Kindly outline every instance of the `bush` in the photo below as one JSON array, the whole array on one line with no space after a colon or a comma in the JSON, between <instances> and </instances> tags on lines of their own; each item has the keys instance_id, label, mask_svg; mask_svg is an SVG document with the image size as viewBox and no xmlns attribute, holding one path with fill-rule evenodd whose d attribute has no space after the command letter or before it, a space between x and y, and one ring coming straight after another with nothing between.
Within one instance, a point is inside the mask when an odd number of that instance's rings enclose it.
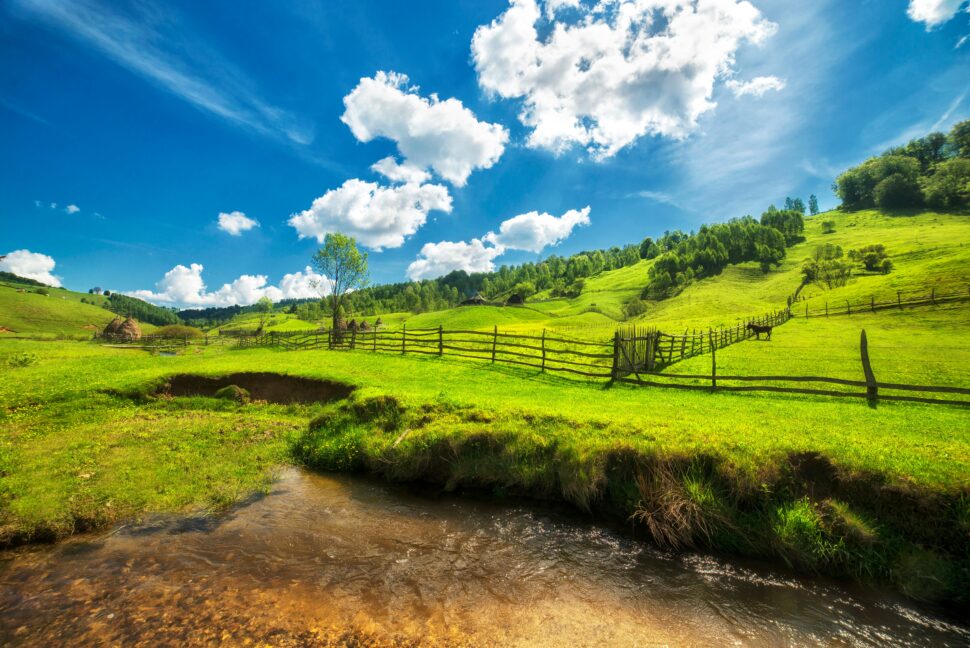
<instances>
[{"instance_id":1,"label":"bush","mask_svg":"<svg viewBox=\"0 0 970 648\"><path fill-rule=\"evenodd\" d=\"M35 293L40 295L49 296L49 290L46 288L38 288L34 290Z\"/></svg>"},{"instance_id":2,"label":"bush","mask_svg":"<svg viewBox=\"0 0 970 648\"><path fill-rule=\"evenodd\" d=\"M849 252L849 257L854 261L860 263L869 271L883 271L884 261L888 260L888 255L883 244L872 244ZM889 270L893 267L890 261Z\"/></svg>"},{"instance_id":3,"label":"bush","mask_svg":"<svg viewBox=\"0 0 970 648\"><path fill-rule=\"evenodd\" d=\"M250 394L247 390L236 385L229 385L216 391L214 395L217 398L225 400L230 400L240 404L245 404L249 403L251 399Z\"/></svg>"},{"instance_id":4,"label":"bush","mask_svg":"<svg viewBox=\"0 0 970 648\"><path fill-rule=\"evenodd\" d=\"M836 231L835 225L835 221L829 220L822 222L822 234L830 234Z\"/></svg>"},{"instance_id":5,"label":"bush","mask_svg":"<svg viewBox=\"0 0 970 648\"><path fill-rule=\"evenodd\" d=\"M896 209L917 206L922 202L922 195L916 178L907 176L900 173L894 173L879 182L873 189L873 199L876 206L882 209Z\"/></svg>"},{"instance_id":6,"label":"bush","mask_svg":"<svg viewBox=\"0 0 970 648\"><path fill-rule=\"evenodd\" d=\"M21 368L30 366L36 363L38 359L36 355L31 353L24 352L22 353L12 355L7 358L7 364L12 368Z\"/></svg>"},{"instance_id":7,"label":"bush","mask_svg":"<svg viewBox=\"0 0 970 648\"><path fill-rule=\"evenodd\" d=\"M958 158L937 164L932 167L933 174L922 179L922 189L924 198L927 204L937 209L958 209L970 206L970 160Z\"/></svg>"},{"instance_id":8,"label":"bush","mask_svg":"<svg viewBox=\"0 0 970 648\"><path fill-rule=\"evenodd\" d=\"M199 329L191 326L174 324L162 327L156 330L153 335L166 338L190 338L190 339L202 337L205 334Z\"/></svg>"},{"instance_id":9,"label":"bush","mask_svg":"<svg viewBox=\"0 0 970 648\"><path fill-rule=\"evenodd\" d=\"M625 304L623 309L626 317L633 318L646 313L648 309L648 303L640 299L634 299Z\"/></svg>"}]
</instances>

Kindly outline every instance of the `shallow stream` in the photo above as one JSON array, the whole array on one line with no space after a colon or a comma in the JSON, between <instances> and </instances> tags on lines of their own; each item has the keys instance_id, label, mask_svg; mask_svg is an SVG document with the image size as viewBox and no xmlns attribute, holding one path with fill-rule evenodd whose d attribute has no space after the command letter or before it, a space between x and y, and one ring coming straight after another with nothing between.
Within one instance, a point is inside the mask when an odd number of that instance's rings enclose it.
<instances>
[{"instance_id":1,"label":"shallow stream","mask_svg":"<svg viewBox=\"0 0 970 648\"><path fill-rule=\"evenodd\" d=\"M498 502L429 494L353 476L322 476L290 468L269 494L217 517L166 518L57 544L9 551L0 558L0 645L259 645L344 644L362 640L367 645L658 646L663 645L890 645L965 646L970 644L970 630L889 595L826 580L801 578L709 557L668 555L624 533L577 518L569 511L522 502Z\"/></svg>"}]
</instances>

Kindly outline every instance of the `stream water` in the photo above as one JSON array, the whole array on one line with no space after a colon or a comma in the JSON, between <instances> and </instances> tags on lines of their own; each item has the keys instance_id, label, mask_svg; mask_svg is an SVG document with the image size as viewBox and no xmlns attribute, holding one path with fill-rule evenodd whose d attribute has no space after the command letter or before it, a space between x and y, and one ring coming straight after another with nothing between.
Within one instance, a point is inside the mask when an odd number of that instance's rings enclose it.
<instances>
[{"instance_id":1,"label":"stream water","mask_svg":"<svg viewBox=\"0 0 970 648\"><path fill-rule=\"evenodd\" d=\"M886 594L825 580L800 578L699 555L668 555L623 533L582 520L565 510L519 502L497 502L426 494L357 477L320 475L288 469L269 494L217 517L167 518L48 546L12 550L0 556L0 645L346 645L542 645L567 646L754 645L890 645L967 646L970 630Z\"/></svg>"}]
</instances>

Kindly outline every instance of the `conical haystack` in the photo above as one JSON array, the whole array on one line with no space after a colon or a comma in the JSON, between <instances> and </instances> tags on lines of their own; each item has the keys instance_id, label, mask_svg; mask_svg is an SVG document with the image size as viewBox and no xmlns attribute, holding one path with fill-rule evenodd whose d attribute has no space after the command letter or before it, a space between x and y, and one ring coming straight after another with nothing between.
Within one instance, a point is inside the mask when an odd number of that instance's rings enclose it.
<instances>
[{"instance_id":1,"label":"conical haystack","mask_svg":"<svg viewBox=\"0 0 970 648\"><path fill-rule=\"evenodd\" d=\"M116 317L104 328L103 333L104 336L112 336L117 335L119 330L123 323L123 321L120 317Z\"/></svg>"},{"instance_id":2,"label":"conical haystack","mask_svg":"<svg viewBox=\"0 0 970 648\"><path fill-rule=\"evenodd\" d=\"M118 336L127 340L136 340L140 339L142 335L141 330L136 320L132 318L127 318L118 329L117 334Z\"/></svg>"}]
</instances>

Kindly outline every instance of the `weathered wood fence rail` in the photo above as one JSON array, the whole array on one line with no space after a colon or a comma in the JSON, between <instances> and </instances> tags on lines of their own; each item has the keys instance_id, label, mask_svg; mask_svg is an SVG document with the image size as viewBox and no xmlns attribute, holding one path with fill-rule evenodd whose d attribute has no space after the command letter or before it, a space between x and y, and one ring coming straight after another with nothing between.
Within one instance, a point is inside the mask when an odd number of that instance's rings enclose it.
<instances>
[{"instance_id":1,"label":"weathered wood fence rail","mask_svg":"<svg viewBox=\"0 0 970 648\"><path fill-rule=\"evenodd\" d=\"M893 294L885 293L855 300L827 301L820 303L817 299L810 305L807 300L803 307L796 299L790 307L793 317L823 317L848 315L921 306L929 306L970 301L970 285L966 289L940 288L930 288L928 292L922 291L918 293L902 291L897 291Z\"/></svg>"},{"instance_id":2,"label":"weathered wood fence rail","mask_svg":"<svg viewBox=\"0 0 970 648\"><path fill-rule=\"evenodd\" d=\"M707 332L702 347L699 335L671 336L653 331L625 338L617 332L612 342L586 341L551 335L545 331L540 335L491 331L428 329L403 329L399 331L330 331L311 333L275 333L237 338L240 346L268 346L290 350L340 350L455 357L521 366L547 372L560 372L640 386L715 392L769 392L867 399L872 405L881 400L970 406L970 399L929 397L925 394L970 396L970 388L879 382L869 361L867 341L863 330L860 343L861 379L857 380L823 376L797 375L718 375L717 370L717 350L752 336L741 325L727 329ZM710 352L711 374L660 373L659 368L671 358L675 360ZM784 312L779 312L775 321L769 315L757 322L786 321ZM646 358L654 359L653 369L646 369ZM801 385L817 382L818 387ZM842 388L822 388L823 384Z\"/></svg>"},{"instance_id":3,"label":"weathered wood fence rail","mask_svg":"<svg viewBox=\"0 0 970 648\"><path fill-rule=\"evenodd\" d=\"M692 357L709 353L714 349L722 348L753 337L757 334L748 328L749 324L774 327L783 324L792 318L788 308L756 318L745 320L732 327L724 327L705 331L689 330L682 335L672 335L652 328L638 327L621 328L614 334L614 346L618 347L617 370L620 376L639 371L652 371Z\"/></svg>"},{"instance_id":4,"label":"weathered wood fence rail","mask_svg":"<svg viewBox=\"0 0 970 648\"><path fill-rule=\"evenodd\" d=\"M882 382L877 381L869 359L866 333L862 329L860 339L860 356L864 381L821 376L798 376L760 375L742 376L717 374L716 345L711 355L711 374L685 374L634 372L633 377L619 376L616 381L646 387L657 387L692 390L736 392L757 391L859 398L867 399L873 405L879 400L903 401L970 406L970 399L962 400L934 398L885 392L906 392L952 394L970 396L970 388L951 386L937 386ZM848 387L865 388L864 391L825 389L806 387L796 387L784 383L821 383ZM724 382L759 383L739 385L723 385Z\"/></svg>"}]
</instances>

